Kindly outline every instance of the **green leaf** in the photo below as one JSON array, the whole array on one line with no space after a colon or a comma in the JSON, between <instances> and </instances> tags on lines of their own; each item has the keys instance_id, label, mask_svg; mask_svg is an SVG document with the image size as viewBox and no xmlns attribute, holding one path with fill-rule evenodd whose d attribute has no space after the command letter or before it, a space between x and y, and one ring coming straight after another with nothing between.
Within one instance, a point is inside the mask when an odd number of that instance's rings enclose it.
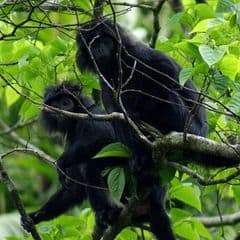
<instances>
[{"instance_id":1,"label":"green leaf","mask_svg":"<svg viewBox=\"0 0 240 240\"><path fill-rule=\"evenodd\" d=\"M228 48L228 46L226 45L222 45L213 49L210 46L203 44L199 46L199 51L204 61L210 66L211 66L216 63L220 61L223 57Z\"/></svg>"},{"instance_id":2,"label":"green leaf","mask_svg":"<svg viewBox=\"0 0 240 240\"><path fill-rule=\"evenodd\" d=\"M55 47L57 49L59 49L59 51L66 52L67 50L67 43L68 43L67 41L62 39L63 38L57 37L57 39L53 40L52 44L51 45Z\"/></svg>"},{"instance_id":3,"label":"green leaf","mask_svg":"<svg viewBox=\"0 0 240 240\"><path fill-rule=\"evenodd\" d=\"M237 114L240 113L240 92L237 92L236 94L232 96L228 104L228 108L232 111Z\"/></svg>"},{"instance_id":4,"label":"green leaf","mask_svg":"<svg viewBox=\"0 0 240 240\"><path fill-rule=\"evenodd\" d=\"M206 4L196 4L194 8L194 9L196 12L196 16L202 20L203 19L207 19L212 18L214 17L214 13L212 7L210 5Z\"/></svg>"},{"instance_id":5,"label":"green leaf","mask_svg":"<svg viewBox=\"0 0 240 240\"><path fill-rule=\"evenodd\" d=\"M177 13L175 14L170 18L168 23L171 28L175 27L178 23L179 24L181 19L184 14L184 12L179 12L181 13Z\"/></svg>"},{"instance_id":6,"label":"green leaf","mask_svg":"<svg viewBox=\"0 0 240 240\"><path fill-rule=\"evenodd\" d=\"M216 8L216 12L219 13L224 13L233 11L234 7L234 5L232 1L228 0L218 0Z\"/></svg>"},{"instance_id":7,"label":"green leaf","mask_svg":"<svg viewBox=\"0 0 240 240\"><path fill-rule=\"evenodd\" d=\"M17 91L15 91L9 86L8 85L5 89L6 92L5 93L7 106L10 106L16 102L19 98L20 97L18 93L15 92ZM21 91L21 89L18 85L14 84L13 87L17 89L19 91Z\"/></svg>"},{"instance_id":8,"label":"green leaf","mask_svg":"<svg viewBox=\"0 0 240 240\"><path fill-rule=\"evenodd\" d=\"M125 186L125 178L124 169L122 168L115 168L109 173L108 178L108 184L110 191L115 199L120 200Z\"/></svg>"},{"instance_id":9,"label":"green leaf","mask_svg":"<svg viewBox=\"0 0 240 240\"><path fill-rule=\"evenodd\" d=\"M199 234L196 231L193 227L192 223L189 221L180 221L173 225L174 231L177 235L184 239L191 240L200 240Z\"/></svg>"},{"instance_id":10,"label":"green leaf","mask_svg":"<svg viewBox=\"0 0 240 240\"><path fill-rule=\"evenodd\" d=\"M191 32L192 33L201 32L205 32L209 29L216 27L225 23L227 21L222 18L212 18L210 19L205 19L201 21L195 26Z\"/></svg>"},{"instance_id":11,"label":"green leaf","mask_svg":"<svg viewBox=\"0 0 240 240\"><path fill-rule=\"evenodd\" d=\"M138 237L137 233L130 229L126 229L128 228L124 229L124 230L120 232L122 233L118 235L116 239L117 240L137 240L138 238Z\"/></svg>"},{"instance_id":12,"label":"green leaf","mask_svg":"<svg viewBox=\"0 0 240 240\"><path fill-rule=\"evenodd\" d=\"M40 110L39 109L37 106L28 101L25 101L22 106L20 110L19 114L23 116L23 120L25 121L30 119L38 115Z\"/></svg>"},{"instance_id":13,"label":"green leaf","mask_svg":"<svg viewBox=\"0 0 240 240\"><path fill-rule=\"evenodd\" d=\"M170 212L171 218L173 221L174 222L180 221L181 220L192 216L192 213L189 212L185 210L177 208L171 208Z\"/></svg>"},{"instance_id":14,"label":"green leaf","mask_svg":"<svg viewBox=\"0 0 240 240\"><path fill-rule=\"evenodd\" d=\"M235 198L238 204L239 207L240 205L240 190L239 186L232 186L232 189L234 193Z\"/></svg>"},{"instance_id":15,"label":"green leaf","mask_svg":"<svg viewBox=\"0 0 240 240\"><path fill-rule=\"evenodd\" d=\"M199 57L200 57L199 50L198 52L198 47L196 46L188 40L187 41L183 40L184 41L174 44L174 47L177 49L182 50L183 53L188 57L190 58L188 59L194 59L194 60ZM202 40L201 41L202 43Z\"/></svg>"},{"instance_id":16,"label":"green leaf","mask_svg":"<svg viewBox=\"0 0 240 240\"><path fill-rule=\"evenodd\" d=\"M187 67L189 68L183 68L180 73L179 76L179 81L181 86L185 86L183 85L185 84L187 80L189 80L192 75L193 71L193 68L191 67Z\"/></svg>"},{"instance_id":17,"label":"green leaf","mask_svg":"<svg viewBox=\"0 0 240 240\"><path fill-rule=\"evenodd\" d=\"M21 67L28 64L28 60L29 56L28 54L25 54L18 62L19 69L21 69Z\"/></svg>"},{"instance_id":18,"label":"green leaf","mask_svg":"<svg viewBox=\"0 0 240 240\"><path fill-rule=\"evenodd\" d=\"M193 76L197 76L199 74L204 74L202 75L208 74L209 68L209 67L205 62L201 62L201 63L195 65L194 68L192 75Z\"/></svg>"},{"instance_id":19,"label":"green leaf","mask_svg":"<svg viewBox=\"0 0 240 240\"><path fill-rule=\"evenodd\" d=\"M127 148L124 144L117 142L118 143L113 143L106 146L92 158L96 159L95 158L112 157L117 157L130 158L131 156L131 152L128 147Z\"/></svg>"},{"instance_id":20,"label":"green leaf","mask_svg":"<svg viewBox=\"0 0 240 240\"><path fill-rule=\"evenodd\" d=\"M237 23L237 14L233 14L231 17L231 18L229 23L231 28L235 27Z\"/></svg>"},{"instance_id":21,"label":"green leaf","mask_svg":"<svg viewBox=\"0 0 240 240\"><path fill-rule=\"evenodd\" d=\"M221 71L223 74L224 75L228 77L232 80L233 80L234 82L235 78L240 71L240 60L234 55L226 55L222 60L219 65L219 67Z\"/></svg>"},{"instance_id":22,"label":"green leaf","mask_svg":"<svg viewBox=\"0 0 240 240\"><path fill-rule=\"evenodd\" d=\"M173 198L178 199L178 200L183 202L190 206L194 207L196 209L200 212L201 212L201 202L199 196L199 195L195 189L189 186L179 185L175 187L172 187L169 192L170 197Z\"/></svg>"},{"instance_id":23,"label":"green leaf","mask_svg":"<svg viewBox=\"0 0 240 240\"><path fill-rule=\"evenodd\" d=\"M196 219L192 219L193 224L194 222L194 227L198 234L207 239L212 239L212 238L209 232L206 228L200 221Z\"/></svg>"},{"instance_id":24,"label":"green leaf","mask_svg":"<svg viewBox=\"0 0 240 240\"><path fill-rule=\"evenodd\" d=\"M217 89L220 94L224 94L228 88L230 84L230 80L225 76L220 74L216 74L218 75L214 76L213 81L214 84L216 89Z\"/></svg>"},{"instance_id":25,"label":"green leaf","mask_svg":"<svg viewBox=\"0 0 240 240\"><path fill-rule=\"evenodd\" d=\"M22 39L15 42L14 43L14 55L17 59L17 60L27 55L31 58L32 57L39 55L40 51L38 48L28 41L24 39Z\"/></svg>"},{"instance_id":26,"label":"green leaf","mask_svg":"<svg viewBox=\"0 0 240 240\"><path fill-rule=\"evenodd\" d=\"M100 87L99 81L97 81L96 76L90 73L83 73L85 74L81 74L80 78L81 82L84 86L84 92L88 94L91 94L92 93L92 89L96 89L98 90L102 89Z\"/></svg>"},{"instance_id":27,"label":"green leaf","mask_svg":"<svg viewBox=\"0 0 240 240\"><path fill-rule=\"evenodd\" d=\"M238 28L240 28L240 3L236 4L234 5L236 6L234 6L236 10L237 22Z\"/></svg>"},{"instance_id":28,"label":"green leaf","mask_svg":"<svg viewBox=\"0 0 240 240\"><path fill-rule=\"evenodd\" d=\"M2 63L6 62L10 62L17 61L17 60L14 55L13 52L13 42L4 41L0 41L0 53L1 51L0 58L0 62ZM2 28L2 25L1 26Z\"/></svg>"},{"instance_id":29,"label":"green leaf","mask_svg":"<svg viewBox=\"0 0 240 240\"><path fill-rule=\"evenodd\" d=\"M197 24L193 29L191 32L192 33L202 32L206 32L208 28L208 22L211 20L209 19L205 19L201 21L197 23Z\"/></svg>"}]
</instances>

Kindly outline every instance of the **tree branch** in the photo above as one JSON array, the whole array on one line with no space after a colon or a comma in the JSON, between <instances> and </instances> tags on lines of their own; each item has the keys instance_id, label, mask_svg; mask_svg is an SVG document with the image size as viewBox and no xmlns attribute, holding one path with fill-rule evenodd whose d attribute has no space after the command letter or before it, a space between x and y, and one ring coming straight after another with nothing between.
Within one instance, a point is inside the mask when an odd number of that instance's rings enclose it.
<instances>
[{"instance_id":1,"label":"tree branch","mask_svg":"<svg viewBox=\"0 0 240 240\"><path fill-rule=\"evenodd\" d=\"M153 11L154 9L155 8L150 5L152 5L151 3L147 4L148 3L142 3L136 4L125 2L113 2L112 5L121 6L127 6L133 8L139 8L147 10L149 10Z\"/></svg>"},{"instance_id":2,"label":"tree branch","mask_svg":"<svg viewBox=\"0 0 240 240\"><path fill-rule=\"evenodd\" d=\"M64 4L57 3L46 1L42 1L42 3L35 5L42 8L41 9L49 11L57 11L55 12L64 11L68 11L70 10L75 11L86 14L87 15L92 16L89 11L87 11L80 7L75 5L69 4L64 5ZM23 4L23 1L19 0L20 1L9 1L7 0L0 4L0 6L1 8L13 6L17 6L18 7L13 10L18 11L26 11L26 7L31 8L36 7L34 6Z\"/></svg>"},{"instance_id":3,"label":"tree branch","mask_svg":"<svg viewBox=\"0 0 240 240\"><path fill-rule=\"evenodd\" d=\"M232 180L240 175L240 170L238 166L237 170L233 173L224 178L216 179L206 179L202 176L196 172L189 168L181 164L174 162L168 162L167 165L176 169L181 172L185 173L198 181L198 183L204 186L219 184L223 184L228 182Z\"/></svg>"},{"instance_id":4,"label":"tree branch","mask_svg":"<svg viewBox=\"0 0 240 240\"><path fill-rule=\"evenodd\" d=\"M36 155L47 162L54 163L55 161L55 160L43 151L19 136L13 131L10 130L12 129L8 126L0 119L0 128L2 128L4 132L9 132L8 137L9 138L13 141L17 143L26 148L26 151L30 151L33 153L34 151L35 155Z\"/></svg>"},{"instance_id":5,"label":"tree branch","mask_svg":"<svg viewBox=\"0 0 240 240\"><path fill-rule=\"evenodd\" d=\"M161 10L163 5L165 2L165 0L158 0L155 7L154 6L153 13L153 31L150 44L150 47L154 48L155 46L159 31L160 31L159 14Z\"/></svg>"},{"instance_id":6,"label":"tree branch","mask_svg":"<svg viewBox=\"0 0 240 240\"><path fill-rule=\"evenodd\" d=\"M94 17L100 19L98 18L102 18L104 10L104 4L105 0L95 0L95 2L93 8L93 13Z\"/></svg>"},{"instance_id":7,"label":"tree branch","mask_svg":"<svg viewBox=\"0 0 240 240\"><path fill-rule=\"evenodd\" d=\"M13 126L7 131L0 132L0 136L2 135L6 135L13 131L14 131L21 128L25 127L34 123L37 121L38 117L34 117L36 118L33 118L25 122L19 122L17 123Z\"/></svg>"},{"instance_id":8,"label":"tree branch","mask_svg":"<svg viewBox=\"0 0 240 240\"><path fill-rule=\"evenodd\" d=\"M240 164L240 145L228 145L224 143L218 143L212 140L202 137L191 134L187 134L185 142L184 137L184 133L174 132L157 139L154 143L154 148L157 152L160 149L167 149L173 152L178 151L182 151L206 154L213 156L217 159L217 157L222 157L236 162L236 165ZM211 161L205 164L211 167ZM189 161L191 162L191 158L189 157ZM226 166L228 166L227 164L226 162Z\"/></svg>"},{"instance_id":9,"label":"tree branch","mask_svg":"<svg viewBox=\"0 0 240 240\"><path fill-rule=\"evenodd\" d=\"M236 212L238 213L229 214L220 216L208 217L197 217L197 219L203 223L206 227L217 227L227 225L233 225L240 222L240 212Z\"/></svg>"},{"instance_id":10,"label":"tree branch","mask_svg":"<svg viewBox=\"0 0 240 240\"><path fill-rule=\"evenodd\" d=\"M85 120L83 119L88 120L92 119L100 121L105 121L117 119L120 120L125 120L123 113L113 112L109 114L91 114L91 116L88 115L90 114L80 113L76 113L63 110L56 108L45 104L42 106L42 110L50 112L53 112L61 114L70 118Z\"/></svg>"},{"instance_id":11,"label":"tree branch","mask_svg":"<svg viewBox=\"0 0 240 240\"><path fill-rule=\"evenodd\" d=\"M11 195L13 201L20 214L22 217L23 221L27 223L30 228L30 232L34 240L41 240L41 238L36 229L31 219L27 214L24 208L24 206L21 200L17 190L14 184L9 177L7 173L4 169L2 163L2 157L0 154L0 178L3 183L7 188L9 192Z\"/></svg>"}]
</instances>

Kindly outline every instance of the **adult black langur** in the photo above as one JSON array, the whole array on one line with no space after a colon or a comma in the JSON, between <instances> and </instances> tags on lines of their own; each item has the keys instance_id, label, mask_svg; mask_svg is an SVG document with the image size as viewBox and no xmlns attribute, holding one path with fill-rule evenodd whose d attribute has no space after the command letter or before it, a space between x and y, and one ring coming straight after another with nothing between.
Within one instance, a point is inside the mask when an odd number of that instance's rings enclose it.
<instances>
[{"instance_id":1,"label":"adult black langur","mask_svg":"<svg viewBox=\"0 0 240 240\"><path fill-rule=\"evenodd\" d=\"M54 113L43 110L40 118L46 129L50 132L59 132L66 137L66 145L63 153L57 161L57 166L61 188L38 210L29 214L35 224L45 220L49 220L63 213L75 205L79 205L86 199L88 199L96 215L96 222L98 226L105 227L115 221L123 206L113 201L109 194L101 176L101 172L107 167L122 166L127 165L127 159L121 158L112 158L92 159L103 147L116 141L115 134L111 123L106 121L84 120L78 120L56 113ZM47 88L44 97L44 103L53 107L72 112L79 113L86 113L86 111L96 114L100 114L104 113L99 107L95 106L93 101L81 93L79 86L65 82L65 83ZM70 159L74 159L73 163L68 168L62 169L62 165L66 162L73 161ZM28 226L22 221L23 228L29 230Z\"/></svg>"},{"instance_id":2,"label":"adult black langur","mask_svg":"<svg viewBox=\"0 0 240 240\"><path fill-rule=\"evenodd\" d=\"M84 200L88 198L95 213L97 225L105 228L108 224L112 224L116 220L122 206L115 203L106 191L102 189L105 186L100 175L102 170L108 167L121 166L127 166L128 159L116 158L104 158L95 160L91 158L104 146L117 140L114 130L110 122L91 120L82 120L70 118L60 114L43 111L41 115L41 119L45 127L51 132L59 132L63 135L66 135L66 144L64 152L57 162L57 166L61 169L65 165L69 166L63 169L71 179L67 178L58 170L60 182L62 183L61 189L54 194L40 209L29 214L35 224L45 220L49 220L63 213L74 205L81 204ZM158 239L165 240L173 240L175 239L172 231L170 221L165 209L165 201L166 187L157 185L150 190L148 201L148 207L144 214L138 213L133 218L133 222L149 222L151 227L152 231ZM80 91L78 86L67 83L47 88L44 98L44 103L51 106L67 111L84 113L88 112L96 114L106 113L93 104L91 99L84 96ZM29 226L22 222L23 227L29 231ZM131 196L131 192L126 194ZM140 185L143 182L139 180ZM81 183L87 183L83 186Z\"/></svg>"},{"instance_id":3,"label":"adult black langur","mask_svg":"<svg viewBox=\"0 0 240 240\"><path fill-rule=\"evenodd\" d=\"M184 86L180 86L179 81L180 66L171 58L159 51L155 50L136 40L131 36L120 26L107 19L98 19L84 24L79 27L76 40L78 47L76 58L80 70L88 70L99 74L102 91L103 104L108 113L115 111L123 112L116 97L119 88L120 98L127 113L134 121L137 124L143 121L151 125L157 129L163 134L167 134L173 131L190 133L200 136L206 137L208 133L208 126L206 112L205 108L200 104L201 96L190 79L187 81ZM119 139L133 150L134 155L130 163L131 168L137 172L142 173L142 169L151 165L151 150L138 140L132 130L126 123L115 120L113 124ZM226 158L220 157L217 158L211 155L202 153L196 154L190 151L183 153L191 157L195 162L208 166L219 167L234 166L236 162Z\"/></svg>"}]
</instances>

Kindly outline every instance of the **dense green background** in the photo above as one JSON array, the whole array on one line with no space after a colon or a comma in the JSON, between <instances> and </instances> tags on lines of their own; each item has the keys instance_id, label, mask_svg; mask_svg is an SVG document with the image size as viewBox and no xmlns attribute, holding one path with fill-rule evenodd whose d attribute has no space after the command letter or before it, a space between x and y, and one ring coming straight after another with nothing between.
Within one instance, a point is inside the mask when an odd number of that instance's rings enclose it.
<instances>
[{"instance_id":1,"label":"dense green background","mask_svg":"<svg viewBox=\"0 0 240 240\"><path fill-rule=\"evenodd\" d=\"M52 8L30 7L30 1L7 5L8 1L0 1L0 120L5 122L9 127L14 127L21 123L30 122L22 127L14 129L20 137L35 145L56 159L62 152L63 140L56 135L49 138L36 119L39 113L43 92L46 86L66 80L74 82L81 82L85 87L85 92L90 95L93 89L100 89L96 77L89 74L83 74L76 68L75 61L76 44L75 39L75 31L77 23L83 23L91 18L91 5L88 0L76 0L68 1L59 1L62 7L57 9ZM209 137L217 141L236 143L240 132L239 124L234 116L240 115L240 0L211 0L206 3L198 4L190 0L183 0L184 9L179 12L174 12L167 1L160 12L160 22L161 30L155 47L173 57L183 68L179 78L182 84L190 77L199 88L212 98L204 99L214 111L208 111L210 130ZM173 224L174 231L182 239L196 240L201 239L234 239L240 229L240 224L214 228L206 228L194 217L201 216L214 216L239 212L240 190L238 178L224 184L204 187L199 185L197 181L186 175L177 172L170 184L167 205ZM38 208L57 188L57 181L55 169L48 164L26 153L14 153L3 159L5 168L13 180L28 211ZM86 240L91 239L91 233L94 222L94 217L87 202L81 208L77 208L54 220L40 224L38 229L44 239L73 239ZM144 8L132 8L114 5L119 16L117 20L138 38L149 43L153 29L152 24L152 12ZM4 185L0 183L0 239L29 239L19 226L19 217ZM19 146L0 126L0 154ZM234 169L228 169L223 171L211 170L190 166L207 178L223 178L232 173ZM124 230L117 238L124 240L138 240L141 235L139 229L128 228ZM75 11L68 8L69 4L77 6L79 11ZM110 6L105 6L105 14L111 14ZM145 239L152 239L152 235L144 231ZM231 111L230 117L225 115L226 106ZM152 6L156 1L144 1ZM35 5L40 1L34 1Z\"/></svg>"}]
</instances>

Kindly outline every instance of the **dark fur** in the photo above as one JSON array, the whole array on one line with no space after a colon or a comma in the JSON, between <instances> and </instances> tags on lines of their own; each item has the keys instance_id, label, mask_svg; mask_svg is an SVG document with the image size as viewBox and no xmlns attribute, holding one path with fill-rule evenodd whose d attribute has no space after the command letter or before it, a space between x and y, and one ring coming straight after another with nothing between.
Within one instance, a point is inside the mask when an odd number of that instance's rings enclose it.
<instances>
[{"instance_id":1,"label":"dark fur","mask_svg":"<svg viewBox=\"0 0 240 240\"><path fill-rule=\"evenodd\" d=\"M158 73L145 67L141 64L137 62L136 71L125 89L137 89L167 100L177 102L178 106L159 101L154 100L136 92L129 92L121 96L123 103L130 117L137 123L142 120L160 129L163 133L167 133L172 130L179 131L182 129L185 116L188 111L188 104L191 105L191 102L184 103L180 95L177 91L181 91L179 87L174 94L170 91L162 87L163 82L169 88L176 88L176 83L166 82L166 78L162 77L160 82ZM105 82L107 80L116 89L118 85L118 66L116 58L116 51L117 47L115 34L111 22L108 21L101 24L94 25L94 22L83 26L78 33L77 40L78 46L77 61L78 65L81 70L85 69L96 72L95 64L94 64L82 38L83 37L87 44L91 43L91 51L100 71L104 78L100 79L102 90L103 102L107 112L120 111L119 105L115 102L114 95ZM164 187L158 185L158 181L150 176L145 169L151 167L151 149L149 149L138 140L130 127L126 123L115 120L113 123L118 139L129 146L134 152L133 160L130 163L131 168L138 173L140 184L152 188L150 196L150 210L149 214L152 231L160 240L171 240L175 239L174 235L171 229L170 221L164 208L164 198L165 192ZM176 63L162 54L158 55L158 53L142 44L135 41L128 36L123 29L119 27L120 34L123 46L122 51L123 83L128 79L131 74L131 68L134 64L134 60L126 55L125 50L145 63L157 68L157 64L161 64L161 67L176 77L176 72L172 71L171 67L179 71ZM193 119L196 123L190 130L198 135L201 130L201 134L205 134L207 127L203 121L205 118L204 111L200 109L201 113L198 118ZM142 71L158 81L162 85L159 85L138 72L138 70ZM184 119L175 122L175 117ZM200 130L195 126L203 124ZM166 58L166 62L160 62ZM153 61L156 66L153 66Z\"/></svg>"},{"instance_id":2,"label":"dark fur","mask_svg":"<svg viewBox=\"0 0 240 240\"><path fill-rule=\"evenodd\" d=\"M104 227L108 224L112 224L117 217L122 207L115 203L110 197L107 190L95 188L94 187L106 188L102 180L101 174L102 170L108 167L126 165L127 159L116 158L92 159L103 147L115 141L115 136L114 131L110 123L105 121L83 120L79 120L71 118L58 114L43 111L41 115L41 119L45 127L51 132L57 131L66 136L66 145L63 153L57 162L59 178L62 185L60 190L55 193L40 209L29 214L35 224L45 220L51 219L63 213L70 208L77 204L81 204L84 200L88 198L94 211L95 211L97 224ZM48 105L69 111L85 113L85 111L79 104L80 101L91 113L99 114L105 113L94 105L93 101L81 94L78 86L67 83L60 85L47 88L44 98L44 103ZM59 170L61 169L71 178L80 182L79 184L70 180ZM29 230L28 226L22 222L25 229ZM89 186L80 185L82 183L89 185ZM70 103L65 99L71 99ZM67 169L64 165L68 165Z\"/></svg>"},{"instance_id":3,"label":"dark fur","mask_svg":"<svg viewBox=\"0 0 240 240\"><path fill-rule=\"evenodd\" d=\"M141 120L155 127L163 134L167 134L173 131L182 132L185 130L185 126L191 114L192 109L199 96L197 90L190 79L185 83L184 88L179 85L179 78L180 66L172 59L161 52L153 49L142 43L137 41L132 37L121 27L117 25L118 30L121 40L122 83L128 81L131 71L135 70L132 78L124 88L121 96L123 104L128 114L138 125ZM118 60L116 56L118 45L114 25L109 19L102 22L93 21L84 25L79 28L77 36L78 51L76 57L78 65L81 70L87 69L96 73L97 69L85 44L89 45L93 57L103 77L100 77L102 90L103 102L107 112L120 111L119 106L115 100L114 95L106 83L107 80L115 90L118 86L119 70ZM151 151L138 141L134 135L132 130L128 128L127 124L114 121L114 127L117 131L119 139L135 151L135 156L131 162L131 167L138 171L149 165L149 160L151 155ZM198 105L187 132L201 136L206 137L208 133L208 126L206 112L202 106ZM219 167L232 166L237 162L224 158L219 158L206 154L196 154L189 151L186 155L191 155L193 160L207 166ZM137 66L133 69L135 59Z\"/></svg>"},{"instance_id":4,"label":"dark fur","mask_svg":"<svg viewBox=\"0 0 240 240\"><path fill-rule=\"evenodd\" d=\"M122 43L122 55L123 83L127 80L131 73L135 58L137 62L133 78L124 90L129 89L141 90L153 96L163 99L163 101L149 98L141 94L133 94L127 93L123 95L123 101L125 106L130 114L139 114L139 119L147 122L157 128L164 134L166 134L172 131L182 132L192 106L193 102L197 100L198 94L187 90L186 87L197 92L190 79L185 85L186 88L182 88L178 83L178 77L180 68L175 61L162 53L146 46L146 45L136 41L132 38L119 26L118 27ZM92 24L83 25L81 32L87 43L91 42L94 37L100 35L93 42L91 46L93 56L98 55L95 58L97 64L104 77L115 87L118 85L118 64L116 60L116 39L113 27L111 21L106 21L96 26ZM202 136L207 136L207 121L205 111L201 106L194 118L191 126L188 132ZM90 58L86 48L81 40L81 37L78 33L77 42L79 47L77 57L78 64L81 70L86 68L96 72L95 68ZM103 80L101 83L104 87L103 98L110 92L106 88ZM107 111L115 110L117 107L112 99L111 104L113 109ZM110 108L110 103L105 101L106 109ZM150 67L144 66L142 62ZM108 44L111 39L112 44ZM166 75L172 78L170 80Z\"/></svg>"},{"instance_id":5,"label":"dark fur","mask_svg":"<svg viewBox=\"0 0 240 240\"><path fill-rule=\"evenodd\" d=\"M116 141L115 133L110 123L91 120L78 120L55 114L43 111L41 115L41 119L44 125L50 132L57 131L67 136L67 143L63 154L57 162L58 167L65 171L68 176L80 182L92 185L88 187L75 183L68 179L59 171L59 176L62 187L38 210L29 214L35 224L45 220L49 220L63 213L75 205L81 204L84 200L88 198L96 214L96 221L99 226L104 227L108 224L112 224L116 219L122 207L114 203L106 191L90 187L95 186L104 187L100 172L107 167L122 166L127 166L127 159L115 158L91 159L99 150L107 144ZM160 239L174 240L173 233L169 227L170 221L165 209L165 201L166 187L157 185L159 183L154 183L148 199L149 210L143 215L136 212L136 216L132 220L136 223L149 222L153 233ZM77 112L86 112L69 93L73 94L91 113L105 113L94 105L91 99L86 97L80 93L78 86L67 83L48 88L44 97L44 103L53 106L70 111ZM70 108L61 106L61 100L66 97L71 99L76 104ZM29 231L30 227L22 221L23 227ZM125 193L124 196L131 196L132 193ZM143 181L139 179L139 186Z\"/></svg>"},{"instance_id":6,"label":"dark fur","mask_svg":"<svg viewBox=\"0 0 240 240\"><path fill-rule=\"evenodd\" d=\"M181 69L179 65L172 59L161 52L153 49L142 43L137 41L132 37L121 27L117 25L118 30L121 40L121 49L122 83L128 83L122 90L121 95L122 102L129 116L138 124L143 121L158 129L162 134L167 134L173 131L182 132L185 130L185 126L191 116L191 112L199 98L199 94L196 89L191 80L188 80L182 88L179 83L179 73ZM118 48L118 39L114 25L110 20L94 21L82 25L78 30L76 39L78 47L76 58L80 70L88 70L100 74L100 80L102 91L102 96L104 107L108 113L121 110L113 92L108 85L109 83L115 91L119 85L119 65L117 56ZM131 128L126 123L115 120L112 121L119 140L129 146L133 151L134 156L130 162L130 167L136 172L137 176L141 176L143 184L151 185L157 179L152 179L149 175L147 169L152 166L151 150L139 141ZM162 202L164 194L161 187L154 183L150 196L152 209L151 215L152 229L158 239L164 240L175 239L171 229L170 223L163 206ZM208 126L206 112L202 106L198 105L187 130L188 133L206 137L208 133ZM207 166L221 167L222 166L231 166L236 164L229 159L223 158L218 158L205 154L197 154L190 152L185 152L186 156L190 155L192 159ZM131 79L128 78L132 75Z\"/></svg>"}]
</instances>

